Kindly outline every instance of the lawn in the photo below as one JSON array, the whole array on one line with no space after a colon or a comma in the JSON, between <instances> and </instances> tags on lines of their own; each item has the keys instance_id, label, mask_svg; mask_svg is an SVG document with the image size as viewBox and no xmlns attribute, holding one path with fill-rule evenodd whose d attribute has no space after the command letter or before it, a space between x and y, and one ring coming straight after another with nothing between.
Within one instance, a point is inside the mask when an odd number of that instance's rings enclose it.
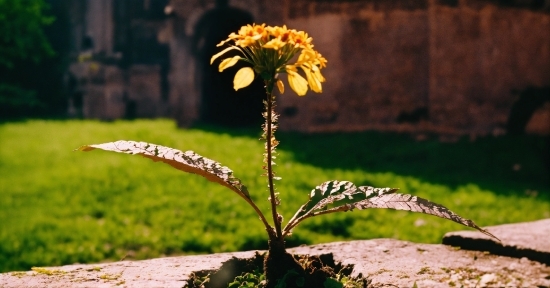
<instances>
[{"instance_id":1,"label":"lawn","mask_svg":"<svg viewBox=\"0 0 550 288\"><path fill-rule=\"evenodd\" d=\"M171 120L145 120L108 122L86 121L50 121L35 120L0 124L0 271L24 270L37 266L152 258L161 256L245 250L266 248L266 235L254 211L236 194L201 177L180 172L167 165L139 157L103 151L73 152L81 145L122 140L140 140L184 150L192 150L231 168L247 187L262 210L269 215L265 178L261 177L263 143L259 141L260 129L225 129L205 126L191 129L178 129ZM533 220L550 217L550 173L541 159L548 148L548 140L538 137L488 137L472 142L465 139L455 143L441 143L435 140L415 141L408 135L365 132L344 134L335 133L310 135L294 133L279 133L280 145L276 170L283 180L277 183L282 201L281 211L287 220L306 199L312 188L327 180L348 180L360 185L401 188L401 192L414 194L444 205L466 218L472 219L482 226ZM468 228L432 216L389 210L368 210L328 215L306 220L288 240L289 246L355 239L367 239L387 237L417 242L438 243L444 233Z\"/></svg>"}]
</instances>

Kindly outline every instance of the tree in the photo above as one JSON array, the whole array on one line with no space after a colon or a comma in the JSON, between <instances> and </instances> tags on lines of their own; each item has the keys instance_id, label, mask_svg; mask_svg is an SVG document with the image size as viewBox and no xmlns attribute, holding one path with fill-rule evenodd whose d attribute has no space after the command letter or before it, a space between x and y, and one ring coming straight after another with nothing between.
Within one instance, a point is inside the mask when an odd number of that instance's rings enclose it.
<instances>
[{"instance_id":1,"label":"tree","mask_svg":"<svg viewBox=\"0 0 550 288\"><path fill-rule=\"evenodd\" d=\"M49 5L43 0L0 0L0 45L0 73L2 77L0 81L0 115L6 115L8 111L18 110L22 108L36 106L40 103L36 96L36 91L28 88L25 71L40 63L44 59L53 56L55 53L46 36L44 28L53 23L54 18L45 14Z\"/></svg>"},{"instance_id":2,"label":"tree","mask_svg":"<svg viewBox=\"0 0 550 288\"><path fill-rule=\"evenodd\" d=\"M54 21L54 17L45 16L44 11L47 7L43 0L0 0L0 30L0 65L4 66L8 68L12 68L15 61L30 59L35 62L39 62L44 56L51 56L54 52L47 39L43 29L44 26L49 25Z\"/></svg>"}]
</instances>

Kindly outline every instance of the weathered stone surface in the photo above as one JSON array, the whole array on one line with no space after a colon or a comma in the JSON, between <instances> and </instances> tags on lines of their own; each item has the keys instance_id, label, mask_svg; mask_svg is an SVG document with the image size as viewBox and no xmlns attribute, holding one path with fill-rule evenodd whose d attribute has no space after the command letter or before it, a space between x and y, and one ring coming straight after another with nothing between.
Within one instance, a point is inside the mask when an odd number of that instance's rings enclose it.
<instances>
[{"instance_id":1,"label":"weathered stone surface","mask_svg":"<svg viewBox=\"0 0 550 288\"><path fill-rule=\"evenodd\" d=\"M463 287L501 287L505 286L518 287L545 286L550 285L550 268L546 265L523 258L519 259L492 255L484 252L460 250L447 246L435 244L420 244L390 239L377 239L366 241L354 241L324 244L293 249L292 253L324 253L333 252L335 260L346 264L355 264L353 275L361 273L371 279L374 287L382 287L388 283L400 287L412 287L415 281L419 287L447 287L452 286Z\"/></svg>"},{"instance_id":2,"label":"weathered stone surface","mask_svg":"<svg viewBox=\"0 0 550 288\"><path fill-rule=\"evenodd\" d=\"M499 242L477 231L460 231L447 233L443 239L443 244L459 247L470 250L483 251L487 251L493 254L520 258L525 257L545 264L550 266L550 219L544 219L542 220L524 223L501 225L486 228L503 242Z\"/></svg>"},{"instance_id":3,"label":"weathered stone surface","mask_svg":"<svg viewBox=\"0 0 550 288\"><path fill-rule=\"evenodd\" d=\"M0 274L0 287L112 287L116 286L123 287L183 287L192 272L202 270L215 270L220 268L222 263L234 257L245 258L253 257L254 252L238 252L207 255L193 256L171 257L140 261L122 261L118 262L86 265L69 265L58 267L41 268L26 272L15 272Z\"/></svg>"},{"instance_id":4,"label":"weathered stone surface","mask_svg":"<svg viewBox=\"0 0 550 288\"><path fill-rule=\"evenodd\" d=\"M546 287L550 286L550 267L540 263L523 258L519 259L494 255L476 251L458 250L450 246L434 244L420 244L390 239L375 239L358 241L340 242L300 247L290 249L292 253L313 255L333 253L335 260L347 264L355 264L353 275L362 274L372 279L373 287L412 287L415 281L419 287L447 287L451 286L478 287ZM126 287L182 287L189 278L191 272L203 270L215 270L232 257L243 258L253 258L254 251L227 253L197 256L182 256L140 261L131 261L86 265L72 265L39 269L27 272L15 272L0 274L0 287L111 287L115 286Z\"/></svg>"}]
</instances>

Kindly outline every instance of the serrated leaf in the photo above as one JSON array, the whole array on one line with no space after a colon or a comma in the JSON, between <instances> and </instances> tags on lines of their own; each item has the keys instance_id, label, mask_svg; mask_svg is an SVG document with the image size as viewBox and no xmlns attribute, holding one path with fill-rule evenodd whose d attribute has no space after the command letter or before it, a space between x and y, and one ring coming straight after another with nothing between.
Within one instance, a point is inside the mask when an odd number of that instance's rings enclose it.
<instances>
[{"instance_id":1,"label":"serrated leaf","mask_svg":"<svg viewBox=\"0 0 550 288\"><path fill-rule=\"evenodd\" d=\"M319 215L338 212L350 211L354 209L383 208L416 212L432 215L458 223L478 230L483 233L500 241L499 239L487 231L481 228L471 220L463 218L442 205L430 201L419 197L406 194L394 193L399 189L391 188L376 188L369 186L362 186L358 187L348 181L340 181L335 180L325 182L313 189L310 194L310 199L306 204L301 207L285 228L285 233L289 233L297 224L307 218ZM332 204L332 209L328 207Z\"/></svg>"},{"instance_id":2,"label":"serrated leaf","mask_svg":"<svg viewBox=\"0 0 550 288\"><path fill-rule=\"evenodd\" d=\"M498 238L476 225L473 221L462 217L450 210L444 206L419 197L407 194L391 193L387 193L371 197L367 199L354 203L345 205L352 209L356 208L361 210L371 208L385 208L397 210L402 210L422 213L439 217L445 219L450 220L468 227L474 228L487 235L496 239Z\"/></svg>"},{"instance_id":3,"label":"serrated leaf","mask_svg":"<svg viewBox=\"0 0 550 288\"><path fill-rule=\"evenodd\" d=\"M135 155L139 155L150 159L156 162L160 161L182 171L197 174L204 177L208 180L225 186L245 197L250 199L250 196L245 186L241 184L241 181L233 176L233 171L230 169L213 160L204 157L192 151L183 152L179 150L159 145L143 142L130 141L120 140L120 141L82 146L75 150L84 151L90 151L97 149Z\"/></svg>"},{"instance_id":4,"label":"serrated leaf","mask_svg":"<svg viewBox=\"0 0 550 288\"><path fill-rule=\"evenodd\" d=\"M307 205L306 211L322 210L327 209L328 205L345 200L346 203L351 203L377 196L397 191L399 189L391 188L376 188L369 186L364 186L358 187L351 182L345 181L331 180L323 183L311 191L310 196L310 200Z\"/></svg>"},{"instance_id":5,"label":"serrated leaf","mask_svg":"<svg viewBox=\"0 0 550 288\"><path fill-rule=\"evenodd\" d=\"M331 181L327 181L318 186L310 192L310 203L307 210L318 210L325 209L328 205L333 203L347 198L352 200L354 194L360 193L357 188L354 184L348 181L341 181L333 180Z\"/></svg>"}]
</instances>

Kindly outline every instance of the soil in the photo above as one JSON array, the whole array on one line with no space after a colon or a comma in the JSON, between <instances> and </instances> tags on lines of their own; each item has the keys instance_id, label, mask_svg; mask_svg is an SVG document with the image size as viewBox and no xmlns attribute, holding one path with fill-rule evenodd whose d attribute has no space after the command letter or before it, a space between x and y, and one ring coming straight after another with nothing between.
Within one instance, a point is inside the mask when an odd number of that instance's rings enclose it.
<instances>
[{"instance_id":1,"label":"soil","mask_svg":"<svg viewBox=\"0 0 550 288\"><path fill-rule=\"evenodd\" d=\"M362 283L361 287L366 288L369 282L366 278L361 275L354 277L350 276L353 270L353 265L344 265L335 262L333 255L331 254L309 255L293 255L297 262L301 264L306 272L305 280L303 286L299 286L295 283L298 279L292 277L288 277L286 283L286 287L292 288L292 287L315 288L324 287L324 283L327 278L334 278L338 275L354 279L357 283ZM229 284L238 276L256 271L263 271L263 266L265 254L256 253L255 257L246 259L233 258L225 262L219 270L213 271L206 270L194 272L190 278L188 288L227 288ZM208 282L201 284L207 276L209 278Z\"/></svg>"}]
</instances>

